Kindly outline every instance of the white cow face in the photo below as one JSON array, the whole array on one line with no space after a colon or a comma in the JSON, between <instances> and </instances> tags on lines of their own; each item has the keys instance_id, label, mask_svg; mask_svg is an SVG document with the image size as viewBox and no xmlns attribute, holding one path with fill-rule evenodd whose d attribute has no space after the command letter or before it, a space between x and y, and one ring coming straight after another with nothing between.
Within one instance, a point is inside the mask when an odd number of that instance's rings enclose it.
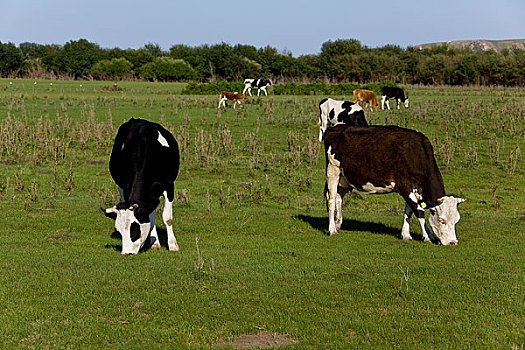
<instances>
[{"instance_id":1,"label":"white cow face","mask_svg":"<svg viewBox=\"0 0 525 350\"><path fill-rule=\"evenodd\" d=\"M407 109L409 106L409 101L408 96L405 100L404 105Z\"/></svg>"},{"instance_id":2,"label":"white cow face","mask_svg":"<svg viewBox=\"0 0 525 350\"><path fill-rule=\"evenodd\" d=\"M115 224L115 228L122 236L122 255L133 254L137 254L142 246L143 246L149 234L151 228L151 224L149 221L148 215L140 215L141 210L137 204L129 206L124 206L121 204L105 210L107 214L116 214ZM141 218L141 222L137 219L136 214Z\"/></svg>"},{"instance_id":3,"label":"white cow face","mask_svg":"<svg viewBox=\"0 0 525 350\"><path fill-rule=\"evenodd\" d=\"M444 196L438 200L438 205L430 210L429 223L434 233L443 245L456 245L458 242L455 231L455 224L460 220L460 215L457 208L458 204L466 200L462 198L456 198L452 196Z\"/></svg>"}]
</instances>

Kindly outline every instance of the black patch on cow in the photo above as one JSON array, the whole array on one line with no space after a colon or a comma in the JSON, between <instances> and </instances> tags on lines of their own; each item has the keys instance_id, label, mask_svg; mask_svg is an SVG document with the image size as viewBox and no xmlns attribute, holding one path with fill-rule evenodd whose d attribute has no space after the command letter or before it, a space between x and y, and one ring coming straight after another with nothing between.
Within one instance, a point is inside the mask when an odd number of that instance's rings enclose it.
<instances>
[{"instance_id":1,"label":"black patch on cow","mask_svg":"<svg viewBox=\"0 0 525 350\"><path fill-rule=\"evenodd\" d=\"M328 98L324 98L320 101L319 106L320 106L328 100Z\"/></svg>"},{"instance_id":2,"label":"black patch on cow","mask_svg":"<svg viewBox=\"0 0 525 350\"><path fill-rule=\"evenodd\" d=\"M134 210L134 214L136 219L142 224L150 222L149 217L150 211L146 210L144 207L140 207L140 205L138 208Z\"/></svg>"},{"instance_id":3,"label":"black patch on cow","mask_svg":"<svg viewBox=\"0 0 525 350\"><path fill-rule=\"evenodd\" d=\"M137 222L133 222L130 226L130 237L132 242L134 242L139 239L141 235L140 226Z\"/></svg>"},{"instance_id":4,"label":"black patch on cow","mask_svg":"<svg viewBox=\"0 0 525 350\"><path fill-rule=\"evenodd\" d=\"M341 105L342 108L344 109L351 108L354 103L349 101L344 101Z\"/></svg>"},{"instance_id":5,"label":"black patch on cow","mask_svg":"<svg viewBox=\"0 0 525 350\"><path fill-rule=\"evenodd\" d=\"M346 125L357 126L368 126L368 124L365 118L365 115L363 110L354 111L353 113L349 113L351 112L351 108L348 108L343 111L339 114L337 118L338 122L343 123Z\"/></svg>"},{"instance_id":6,"label":"black patch on cow","mask_svg":"<svg viewBox=\"0 0 525 350\"><path fill-rule=\"evenodd\" d=\"M334 109L331 109L329 113L328 118L329 120L333 120L334 116L335 118L335 113Z\"/></svg>"},{"instance_id":7,"label":"black patch on cow","mask_svg":"<svg viewBox=\"0 0 525 350\"><path fill-rule=\"evenodd\" d=\"M104 212L105 216L114 220L116 220L117 216L117 213L113 212L106 212L106 210L101 208L102 211Z\"/></svg>"}]
</instances>

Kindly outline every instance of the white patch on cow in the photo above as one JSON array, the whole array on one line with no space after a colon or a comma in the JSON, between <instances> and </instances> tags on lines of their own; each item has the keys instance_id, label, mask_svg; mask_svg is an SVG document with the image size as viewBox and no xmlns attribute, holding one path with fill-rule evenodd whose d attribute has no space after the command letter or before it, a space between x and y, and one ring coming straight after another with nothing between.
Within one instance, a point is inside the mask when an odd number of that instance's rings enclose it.
<instances>
[{"instance_id":1,"label":"white patch on cow","mask_svg":"<svg viewBox=\"0 0 525 350\"><path fill-rule=\"evenodd\" d=\"M385 187L377 187L368 181L367 183L362 186L362 190L367 193L372 194L379 194L388 193L392 192L395 186L395 182L391 182L390 184Z\"/></svg>"},{"instance_id":2,"label":"white patch on cow","mask_svg":"<svg viewBox=\"0 0 525 350\"><path fill-rule=\"evenodd\" d=\"M125 143L122 143L121 150L122 152L124 149Z\"/></svg>"},{"instance_id":3,"label":"white patch on cow","mask_svg":"<svg viewBox=\"0 0 525 350\"><path fill-rule=\"evenodd\" d=\"M340 176L341 172L340 165L340 161L335 159L335 154L332 154L332 150L331 145L327 151L328 162L326 171L327 179L327 198L329 214L329 234L334 235L338 233L337 227L342 222L342 218L341 207L342 199L337 198L339 195L337 191ZM336 224L336 216L338 222Z\"/></svg>"},{"instance_id":4,"label":"white patch on cow","mask_svg":"<svg viewBox=\"0 0 525 350\"><path fill-rule=\"evenodd\" d=\"M423 211L424 209L419 203L422 199L423 198L421 194L418 193L418 189L413 189L411 193L409 194L409 198L415 203L417 204L417 209Z\"/></svg>"},{"instance_id":5,"label":"white patch on cow","mask_svg":"<svg viewBox=\"0 0 525 350\"><path fill-rule=\"evenodd\" d=\"M169 145L166 139L161 135L160 131L158 131L158 139L157 139L160 144L165 147L169 147Z\"/></svg>"},{"instance_id":6,"label":"white patch on cow","mask_svg":"<svg viewBox=\"0 0 525 350\"><path fill-rule=\"evenodd\" d=\"M353 104L352 106L349 114L353 114L354 112L363 110L363 109L360 105L356 103L357 104Z\"/></svg>"}]
</instances>

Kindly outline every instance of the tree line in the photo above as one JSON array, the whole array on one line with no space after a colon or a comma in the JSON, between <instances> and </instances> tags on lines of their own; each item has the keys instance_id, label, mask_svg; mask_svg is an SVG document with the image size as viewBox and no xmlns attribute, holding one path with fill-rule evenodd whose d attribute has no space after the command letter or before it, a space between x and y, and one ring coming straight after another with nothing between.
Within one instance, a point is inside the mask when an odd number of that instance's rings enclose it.
<instances>
[{"instance_id":1,"label":"tree line","mask_svg":"<svg viewBox=\"0 0 525 350\"><path fill-rule=\"evenodd\" d=\"M490 85L523 86L525 82L525 50L481 51L453 48L445 45L426 49L388 45L376 48L368 48L355 39L339 39L323 43L319 54L304 55L294 58L290 52L281 52L269 46L259 48L249 45L232 45L225 43L192 47L180 44L174 45L167 51L162 50L158 44L149 43L138 49L103 48L85 39L71 40L63 45L52 44L22 43L18 45L0 42L0 77L44 78L51 79L143 80L154 81L238 81L248 77L267 77L279 81L312 82L352 82L362 84L389 81L405 84L444 85Z\"/></svg>"}]
</instances>

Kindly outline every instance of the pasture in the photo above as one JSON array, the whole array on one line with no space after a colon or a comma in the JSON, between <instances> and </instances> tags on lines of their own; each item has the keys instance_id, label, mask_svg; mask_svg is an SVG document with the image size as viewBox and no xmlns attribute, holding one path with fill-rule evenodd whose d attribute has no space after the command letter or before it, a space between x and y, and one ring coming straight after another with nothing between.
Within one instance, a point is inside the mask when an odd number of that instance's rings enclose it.
<instances>
[{"instance_id":1,"label":"pasture","mask_svg":"<svg viewBox=\"0 0 525 350\"><path fill-rule=\"evenodd\" d=\"M525 236L525 182L523 160L525 149L525 88L490 88L408 87L411 108L365 113L372 124L394 124L419 130L431 139L447 191L468 199L459 208L462 218L456 226L459 245L447 247L399 239L405 205L399 195L354 195L345 197L342 228L338 236L327 237L328 219L323 191L325 179L324 148L318 141L318 103L323 96L279 96L249 97L240 108L217 110L218 96L180 96L183 84L86 82L4 80L0 80L0 209L2 213L0 261L0 340L4 348L232 348L243 335L271 334L289 336L279 343L293 349L338 348L408 349L477 348L523 349L525 342L525 258L522 240ZM133 116L161 123L175 135L181 149L181 170L175 184L174 229L181 251L169 253L159 209L156 221L162 246L161 251L145 250L136 256L120 256L120 237L114 233L114 223L99 211L118 203L118 193L108 171L109 154L118 126ZM415 218L410 228L414 238L422 236ZM350 100L353 96L331 96Z\"/></svg>"}]
</instances>

